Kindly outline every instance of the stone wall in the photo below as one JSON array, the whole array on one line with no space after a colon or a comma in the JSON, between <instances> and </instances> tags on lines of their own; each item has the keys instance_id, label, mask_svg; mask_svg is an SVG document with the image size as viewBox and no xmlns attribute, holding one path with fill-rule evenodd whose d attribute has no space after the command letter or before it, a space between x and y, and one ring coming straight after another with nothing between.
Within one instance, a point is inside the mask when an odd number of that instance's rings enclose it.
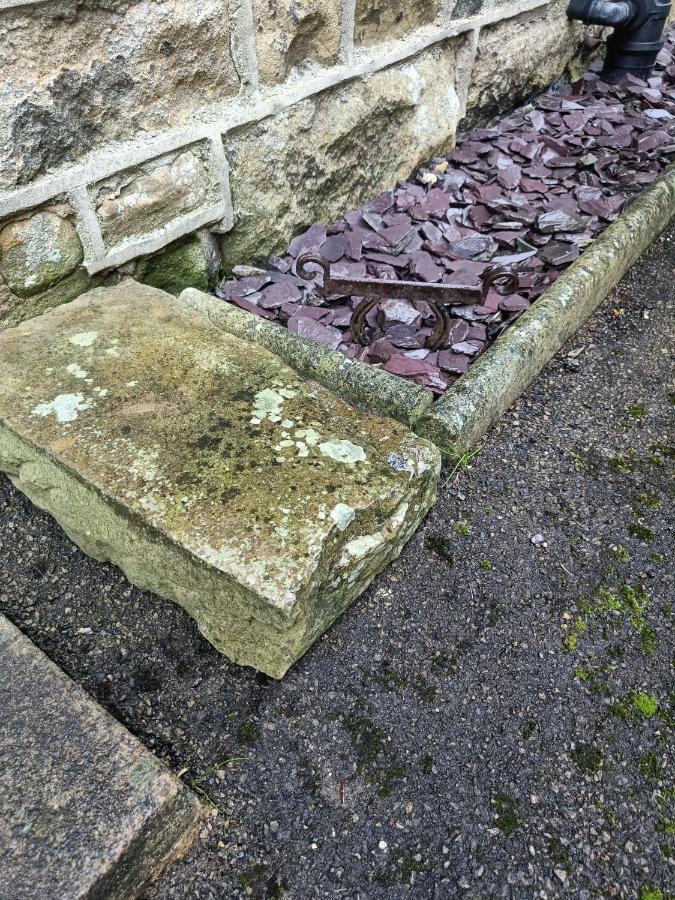
<instances>
[{"instance_id":1,"label":"stone wall","mask_svg":"<svg viewBox=\"0 0 675 900\"><path fill-rule=\"evenodd\" d=\"M545 86L577 61L584 31L566 20L562 0L197 0L0 0L0 328L72 298L92 284L127 273L160 286L208 286L223 266L255 261L278 249L313 221L328 219L411 173L425 158L452 147L457 128L512 105L535 88Z\"/></svg>"}]
</instances>

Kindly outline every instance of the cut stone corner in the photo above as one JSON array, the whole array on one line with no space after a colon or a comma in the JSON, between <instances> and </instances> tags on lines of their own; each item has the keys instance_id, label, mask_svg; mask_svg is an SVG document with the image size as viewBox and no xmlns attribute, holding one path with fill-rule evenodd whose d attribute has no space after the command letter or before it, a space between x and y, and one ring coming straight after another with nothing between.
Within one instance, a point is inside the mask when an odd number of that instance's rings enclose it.
<instances>
[{"instance_id":1,"label":"cut stone corner","mask_svg":"<svg viewBox=\"0 0 675 900\"><path fill-rule=\"evenodd\" d=\"M5 375L0 380L0 467L33 502L50 512L74 541L94 558L115 562L133 583L178 603L190 613L207 639L230 659L280 678L401 550L434 501L441 459L437 448L396 421L358 411L314 380L307 381L275 355L216 328L206 317L163 292L128 280L113 288L100 288L0 335L0 358Z\"/></svg>"}]
</instances>

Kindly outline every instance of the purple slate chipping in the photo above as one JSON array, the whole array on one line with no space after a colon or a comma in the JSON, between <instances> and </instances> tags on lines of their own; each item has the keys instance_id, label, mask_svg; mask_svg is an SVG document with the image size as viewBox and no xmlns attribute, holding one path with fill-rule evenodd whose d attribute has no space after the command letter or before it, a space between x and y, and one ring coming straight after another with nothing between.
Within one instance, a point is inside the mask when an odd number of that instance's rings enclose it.
<instances>
[{"instance_id":1,"label":"purple slate chipping","mask_svg":"<svg viewBox=\"0 0 675 900\"><path fill-rule=\"evenodd\" d=\"M389 373L406 377L414 377L415 375L426 374L427 367L424 361L412 359L401 354L394 354L383 364L383 369Z\"/></svg>"},{"instance_id":2,"label":"purple slate chipping","mask_svg":"<svg viewBox=\"0 0 675 900\"><path fill-rule=\"evenodd\" d=\"M454 374L462 374L467 371L470 363L470 358L466 355L460 354L447 350L439 352L438 359L439 366L443 369Z\"/></svg>"},{"instance_id":3,"label":"purple slate chipping","mask_svg":"<svg viewBox=\"0 0 675 900\"><path fill-rule=\"evenodd\" d=\"M262 291L258 305L264 309L271 309L280 307L287 302L300 300L303 296L301 290L293 284L281 282L267 286Z\"/></svg>"},{"instance_id":4,"label":"purple slate chipping","mask_svg":"<svg viewBox=\"0 0 675 900\"><path fill-rule=\"evenodd\" d=\"M640 188L653 180L675 157L675 31L671 30L648 84L632 76L617 85L604 84L594 66L574 86L557 83L554 91L536 96L527 110L518 110L460 137L454 151L446 158L435 158L409 181L381 194L327 226L316 224L290 242L289 255L269 258L264 275L245 268L217 288L217 296L350 356L377 365L440 393L463 373L489 344L544 292L548 286L618 214ZM335 297L320 308L322 276L307 283L295 277L295 259L304 252L320 253L330 262L333 275L478 286L487 266L507 264L516 268L521 282L517 292L505 297L491 290L483 302L452 306L448 348L430 355L424 347L434 321L427 304L383 300L367 316L367 325L376 341L368 348L354 343L350 328L351 314L362 298ZM462 345L463 353L450 349Z\"/></svg>"},{"instance_id":5,"label":"purple slate chipping","mask_svg":"<svg viewBox=\"0 0 675 900\"><path fill-rule=\"evenodd\" d=\"M329 326L325 326L313 319L302 316L296 316L289 320L288 327L290 331L298 335L318 342L334 349L337 349L342 341L342 334L339 329Z\"/></svg>"},{"instance_id":6,"label":"purple slate chipping","mask_svg":"<svg viewBox=\"0 0 675 900\"><path fill-rule=\"evenodd\" d=\"M402 300L390 299L380 302L378 309L378 321L385 327L391 324L402 324L418 328L421 324L422 318L421 314L412 304Z\"/></svg>"},{"instance_id":7,"label":"purple slate chipping","mask_svg":"<svg viewBox=\"0 0 675 900\"><path fill-rule=\"evenodd\" d=\"M483 349L483 342L475 340L468 340L451 344L451 350L455 353L470 356L474 355Z\"/></svg>"}]
</instances>

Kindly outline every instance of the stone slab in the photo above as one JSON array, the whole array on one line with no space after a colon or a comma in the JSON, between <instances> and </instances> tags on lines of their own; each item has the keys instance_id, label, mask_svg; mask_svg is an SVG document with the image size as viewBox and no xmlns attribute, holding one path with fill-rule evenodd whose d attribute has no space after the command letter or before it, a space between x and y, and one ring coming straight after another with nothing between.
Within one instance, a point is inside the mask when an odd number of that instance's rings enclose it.
<instances>
[{"instance_id":1,"label":"stone slab","mask_svg":"<svg viewBox=\"0 0 675 900\"><path fill-rule=\"evenodd\" d=\"M0 859L0 897L10 900L71 900L97 897L120 900L136 897L176 852L185 850L200 817L200 804L169 770L50 661L4 617L0 616Z\"/></svg>"},{"instance_id":2,"label":"stone slab","mask_svg":"<svg viewBox=\"0 0 675 900\"><path fill-rule=\"evenodd\" d=\"M195 619L204 635L231 659L279 678L401 549L434 501L440 466L439 450L395 421L358 412L316 382L306 381L273 354L225 333L169 295L129 280L114 288L96 290L0 335L0 467L29 498L52 514L76 543L93 556L119 565L132 582L182 604Z\"/></svg>"}]
</instances>

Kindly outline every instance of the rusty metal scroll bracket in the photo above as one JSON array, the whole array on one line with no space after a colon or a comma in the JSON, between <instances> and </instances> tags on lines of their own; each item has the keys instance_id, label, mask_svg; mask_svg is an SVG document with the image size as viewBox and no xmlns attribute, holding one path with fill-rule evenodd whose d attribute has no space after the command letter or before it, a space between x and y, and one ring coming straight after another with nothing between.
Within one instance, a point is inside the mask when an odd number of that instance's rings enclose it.
<instances>
[{"instance_id":1,"label":"rusty metal scroll bracket","mask_svg":"<svg viewBox=\"0 0 675 900\"><path fill-rule=\"evenodd\" d=\"M383 299L403 299L413 303L424 301L429 305L435 316L435 324L432 333L425 343L425 347L431 350L439 349L447 342L450 324L449 307L484 302L490 289L494 288L502 296L516 292L519 286L518 274L510 266L488 267L481 277L481 286L362 278L351 278L331 274L330 263L318 254L306 253L297 258L296 273L304 280L312 280L316 277L307 266L315 266L323 272L323 296L325 300L332 295L364 298L354 311L351 320L352 337L360 344L365 346L371 343L365 332L366 315Z\"/></svg>"}]
</instances>

